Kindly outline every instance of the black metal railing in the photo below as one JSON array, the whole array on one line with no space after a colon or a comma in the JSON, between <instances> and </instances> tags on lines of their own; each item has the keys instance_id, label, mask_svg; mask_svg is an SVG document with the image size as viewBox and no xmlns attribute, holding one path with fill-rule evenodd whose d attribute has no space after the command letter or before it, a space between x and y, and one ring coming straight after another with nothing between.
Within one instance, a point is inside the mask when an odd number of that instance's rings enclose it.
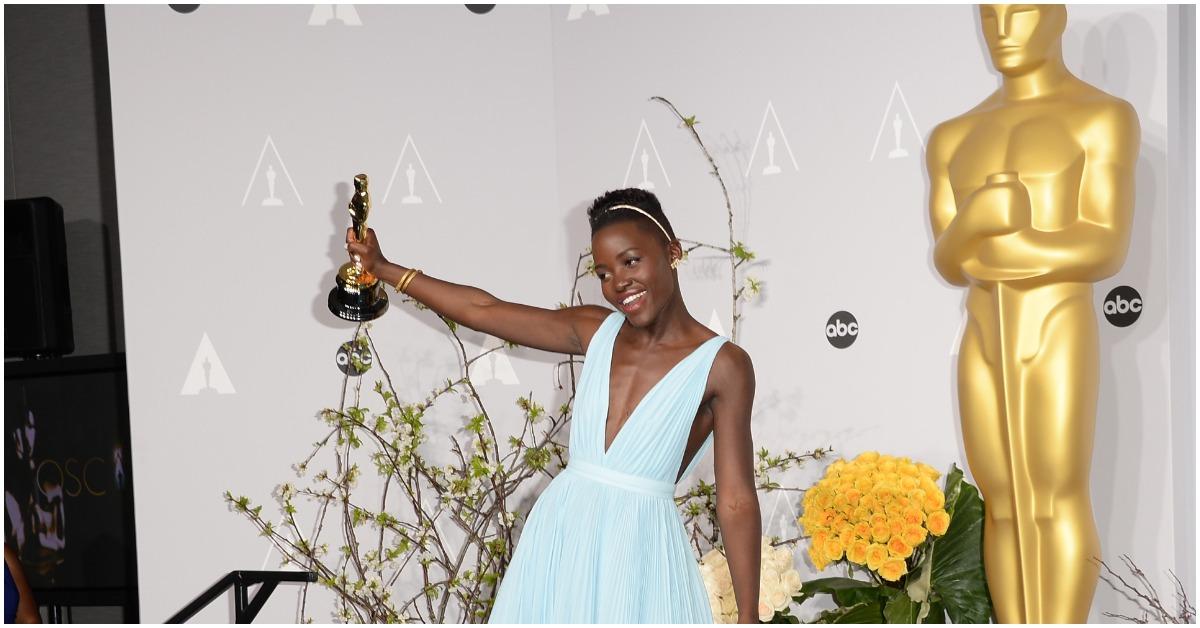
<instances>
[{"instance_id":1,"label":"black metal railing","mask_svg":"<svg viewBox=\"0 0 1200 628\"><path fill-rule=\"evenodd\" d=\"M234 588L235 604L235 624L251 623L275 589L280 583L289 582L313 583L317 581L317 575L313 572L279 571L232 571L226 575L168 620L165 623L184 623L230 588ZM262 585L251 600L249 594L249 586Z\"/></svg>"}]
</instances>

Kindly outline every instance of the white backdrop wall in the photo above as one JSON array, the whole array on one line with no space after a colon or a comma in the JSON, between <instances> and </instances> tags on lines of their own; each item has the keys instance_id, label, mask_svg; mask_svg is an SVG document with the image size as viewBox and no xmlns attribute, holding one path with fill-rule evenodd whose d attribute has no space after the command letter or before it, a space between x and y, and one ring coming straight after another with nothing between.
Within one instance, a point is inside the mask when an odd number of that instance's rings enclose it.
<instances>
[{"instance_id":1,"label":"white backdrop wall","mask_svg":"<svg viewBox=\"0 0 1200 628\"><path fill-rule=\"evenodd\" d=\"M996 86L972 7L501 6L480 16L461 6L205 6L184 15L162 5L107 8L124 282L142 612L147 621L165 619L225 571L278 565L266 542L221 503L225 488L265 501L323 431L314 413L337 402L341 378L333 354L354 328L328 314L324 299L340 262L350 178L359 171L372 175L375 210L370 218L390 258L448 280L476 285L509 300L552 307L569 294L576 256L588 244L585 204L605 190L651 182L681 237L722 245L726 236L721 194L691 139L651 96L666 96L697 119L735 198L735 234L759 254L751 273L766 282L764 296L747 306L739 341L754 357L758 382L754 427L757 444L798 449L829 445L848 456L872 448L920 458L938 467L965 466L955 406L953 370L964 297L932 270L922 148L932 126L973 106ZM1133 285L1148 305L1135 325L1119 329L1101 320L1102 382L1092 483L1097 521L1107 558L1129 552L1162 590L1170 590L1166 569L1194 574L1194 490L1172 495L1171 487L1192 487L1194 446L1173 442L1173 432L1194 422L1194 406L1172 406L1172 385L1181 386L1169 352L1174 339L1194 343L1193 308L1173 322L1168 286L1180 285L1168 259L1169 230L1195 208L1169 204L1168 154L1172 26L1165 6L1072 6L1063 51L1078 76L1134 104L1143 125L1133 243L1123 271L1096 286L1097 311L1113 286ZM373 332L401 394L416 398L459 368L446 334L431 313L394 306ZM500 410L530 391L552 408L563 400L551 377L556 356L518 348L482 387L485 400ZM681 270L687 304L697 318L729 332L728 269L698 253ZM824 339L826 319L839 310L851 311L863 329L854 345L839 351ZM793 508L772 493L762 499L766 532L794 536ZM465 409L450 407L438 413L432 444L461 428ZM1128 602L1100 583L1093 612L1132 610ZM296 598L281 589L263 619L292 620ZM812 465L788 479L807 485L821 470ZM198 618L225 622L230 610L222 604ZM476 353L490 340L467 331ZM515 427L518 416L505 410L501 427ZM601 302L593 278L584 297ZM697 472L711 477L711 457Z\"/></svg>"}]
</instances>

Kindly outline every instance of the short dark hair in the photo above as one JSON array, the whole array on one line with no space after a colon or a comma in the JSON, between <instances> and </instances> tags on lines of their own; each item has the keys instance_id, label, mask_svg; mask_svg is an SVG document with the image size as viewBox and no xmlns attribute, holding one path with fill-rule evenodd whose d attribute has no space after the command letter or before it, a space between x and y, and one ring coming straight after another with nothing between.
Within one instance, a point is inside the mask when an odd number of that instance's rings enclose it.
<instances>
[{"instance_id":1,"label":"short dark hair","mask_svg":"<svg viewBox=\"0 0 1200 628\"><path fill-rule=\"evenodd\" d=\"M655 219L669 235L671 242L676 239L672 226L666 217L656 196L652 193L639 188L627 188L607 192L593 200L587 211L592 235L605 226L618 222L634 221L660 234L660 229L643 214L629 209L608 210L617 205L630 205L640 208Z\"/></svg>"}]
</instances>

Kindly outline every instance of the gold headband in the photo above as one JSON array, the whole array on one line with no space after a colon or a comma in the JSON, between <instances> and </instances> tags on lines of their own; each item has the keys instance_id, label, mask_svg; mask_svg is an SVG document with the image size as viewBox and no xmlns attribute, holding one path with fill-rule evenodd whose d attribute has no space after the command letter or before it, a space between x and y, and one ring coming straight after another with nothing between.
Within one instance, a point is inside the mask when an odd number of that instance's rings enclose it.
<instances>
[{"instance_id":1,"label":"gold headband","mask_svg":"<svg viewBox=\"0 0 1200 628\"><path fill-rule=\"evenodd\" d=\"M639 213L647 217L659 228L670 243L673 239L661 223L650 214L642 209L635 206L623 204L619 204L608 207L604 212L605 213L618 209L629 209Z\"/></svg>"}]
</instances>

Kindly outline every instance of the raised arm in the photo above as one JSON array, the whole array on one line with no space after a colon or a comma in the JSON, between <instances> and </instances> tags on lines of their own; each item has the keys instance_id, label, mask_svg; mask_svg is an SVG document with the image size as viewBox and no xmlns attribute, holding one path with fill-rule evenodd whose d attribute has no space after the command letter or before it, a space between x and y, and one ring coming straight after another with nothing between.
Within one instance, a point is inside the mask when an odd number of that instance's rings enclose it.
<instances>
[{"instance_id":1,"label":"raised arm","mask_svg":"<svg viewBox=\"0 0 1200 628\"><path fill-rule=\"evenodd\" d=\"M762 522L754 475L754 445L751 430L751 413L755 387L755 379L751 359L745 351L732 343L725 343L714 362L712 377L716 392L711 402L714 424L714 443L717 517L730 569L740 623L758 623L758 611Z\"/></svg>"},{"instance_id":2,"label":"raised arm","mask_svg":"<svg viewBox=\"0 0 1200 628\"><path fill-rule=\"evenodd\" d=\"M411 280L406 289L408 295L437 313L467 327L520 345L558 353L583 355L592 335L611 311L596 305L573 306L562 309L548 309L504 301L479 288L448 282L421 273ZM364 268L389 285L394 286L409 269L390 262L382 254L374 230L368 229L366 241L360 243L354 240L353 230L349 229L347 235L347 251L361 257Z\"/></svg>"}]
</instances>

